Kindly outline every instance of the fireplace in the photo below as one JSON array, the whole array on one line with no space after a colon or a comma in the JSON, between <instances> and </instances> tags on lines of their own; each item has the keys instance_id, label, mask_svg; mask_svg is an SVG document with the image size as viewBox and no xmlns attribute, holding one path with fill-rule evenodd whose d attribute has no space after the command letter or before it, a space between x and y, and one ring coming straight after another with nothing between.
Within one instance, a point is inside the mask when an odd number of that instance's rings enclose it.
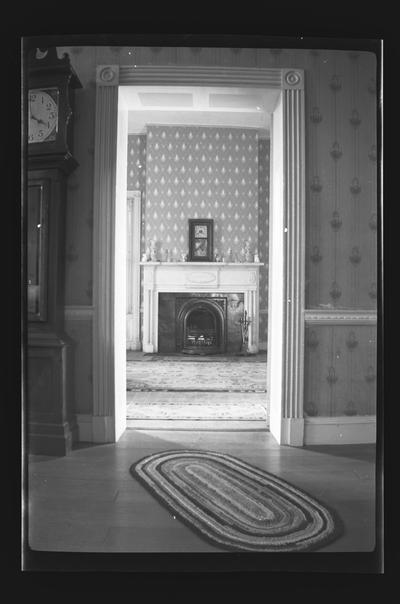
<instances>
[{"instance_id":1,"label":"fireplace","mask_svg":"<svg viewBox=\"0 0 400 604\"><path fill-rule=\"evenodd\" d=\"M248 340L249 352L254 353L258 352L259 308L259 268L263 263L174 262L140 262L143 269L143 314L142 343L143 351L148 353L185 351L189 354L231 353L239 352L241 348L241 331L239 322L245 310L252 321L249 329Z\"/></svg>"},{"instance_id":2,"label":"fireplace","mask_svg":"<svg viewBox=\"0 0 400 604\"><path fill-rule=\"evenodd\" d=\"M243 316L244 308L244 298L243 293L233 293L219 294L211 292L176 293L172 292L161 292L158 296L158 351L164 353L170 352L196 355L217 354L227 354L239 352L241 347L241 333L239 320Z\"/></svg>"},{"instance_id":3,"label":"fireplace","mask_svg":"<svg viewBox=\"0 0 400 604\"><path fill-rule=\"evenodd\" d=\"M227 301L226 297L220 298L207 298L194 296L182 302L182 298L177 297L176 304L179 309L176 319L177 335L177 351L189 354L205 355L222 353L226 351L226 322L227 318L226 309Z\"/></svg>"}]
</instances>

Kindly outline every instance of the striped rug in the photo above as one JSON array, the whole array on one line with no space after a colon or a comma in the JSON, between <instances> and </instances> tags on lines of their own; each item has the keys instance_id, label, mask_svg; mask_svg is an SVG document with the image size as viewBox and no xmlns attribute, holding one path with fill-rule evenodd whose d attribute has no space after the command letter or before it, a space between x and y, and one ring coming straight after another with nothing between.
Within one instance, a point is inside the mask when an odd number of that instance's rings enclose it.
<instances>
[{"instance_id":1,"label":"striped rug","mask_svg":"<svg viewBox=\"0 0 400 604\"><path fill-rule=\"evenodd\" d=\"M274 475L234 457L217 452L197 450L172 450L153 454L142 459L131 466L131 474L136 478L176 516L203 537L224 549L254 552L298 552L315 550L338 536L339 520L325 506L303 491Z\"/></svg>"},{"instance_id":2,"label":"striped rug","mask_svg":"<svg viewBox=\"0 0 400 604\"><path fill-rule=\"evenodd\" d=\"M267 371L265 362L241 363L236 360L198 362L198 360L182 362L179 357L171 360L158 362L127 361L126 367L127 391L137 392L144 391L182 391L189 392L193 391L236 392L266 392L267 382Z\"/></svg>"}]
</instances>

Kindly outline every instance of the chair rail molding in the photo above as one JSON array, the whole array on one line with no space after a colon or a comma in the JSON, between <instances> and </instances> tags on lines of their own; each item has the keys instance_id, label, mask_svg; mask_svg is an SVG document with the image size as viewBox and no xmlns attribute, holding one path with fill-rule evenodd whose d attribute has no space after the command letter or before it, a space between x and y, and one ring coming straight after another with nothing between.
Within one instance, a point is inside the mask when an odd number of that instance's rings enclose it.
<instances>
[{"instance_id":1,"label":"chair rail molding","mask_svg":"<svg viewBox=\"0 0 400 604\"><path fill-rule=\"evenodd\" d=\"M316 310L305 310L304 317L307 326L310 325L345 325L349 324L368 325L377 323L377 311L373 310L344 310Z\"/></svg>"},{"instance_id":2,"label":"chair rail molding","mask_svg":"<svg viewBox=\"0 0 400 604\"><path fill-rule=\"evenodd\" d=\"M279 443L297 446L303 446L303 388L305 257L305 148L304 71L296 68L253 68L163 65L136 66L132 65L99 65L96 72L96 94L94 192L93 296L94 304L93 355L94 413L103 426L95 431L105 443L119 438L111 421L105 420L122 414L125 401L115 400L115 377L122 374L123 368L116 367L125 354L115 340L116 310L115 276L116 222L120 203L126 215L126 198L116 194L118 114L125 99L124 87L139 84L157 85L238 86L252 86L271 90L271 107L267 109L272 113L275 134L272 138L272 163L278 169L272 180L281 183L271 197L270 205L278 207L277 214L282 213L283 226L278 235L279 253L273 254L272 264L276 263L278 268L272 294L279 297L268 313L268 332L276 322L274 329L278 344L276 364L268 379L274 384L274 392L279 393L270 399L275 407L276 430L271 428L272 433ZM273 161L274 154L280 160Z\"/></svg>"}]
</instances>

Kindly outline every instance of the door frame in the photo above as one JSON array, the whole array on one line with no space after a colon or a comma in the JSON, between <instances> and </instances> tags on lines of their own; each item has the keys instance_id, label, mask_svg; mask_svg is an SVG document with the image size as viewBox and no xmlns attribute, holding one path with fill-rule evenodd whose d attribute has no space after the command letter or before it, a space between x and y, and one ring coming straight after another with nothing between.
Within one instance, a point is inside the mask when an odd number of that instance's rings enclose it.
<instances>
[{"instance_id":1,"label":"door frame","mask_svg":"<svg viewBox=\"0 0 400 604\"><path fill-rule=\"evenodd\" d=\"M94 320L93 327L93 442L116 442L126 429L126 268L127 161L128 111L122 94L124 86L143 85L177 85L255 87L279 91L278 101L272 113L271 142L269 289L267 391L270 408L270 431L280 445L302 446L304 438L303 398L304 361L305 233L305 126L304 71L296 68L248 68L205 66L164 66L98 65L96 72L96 106L95 129L93 279Z\"/></svg>"}]
</instances>

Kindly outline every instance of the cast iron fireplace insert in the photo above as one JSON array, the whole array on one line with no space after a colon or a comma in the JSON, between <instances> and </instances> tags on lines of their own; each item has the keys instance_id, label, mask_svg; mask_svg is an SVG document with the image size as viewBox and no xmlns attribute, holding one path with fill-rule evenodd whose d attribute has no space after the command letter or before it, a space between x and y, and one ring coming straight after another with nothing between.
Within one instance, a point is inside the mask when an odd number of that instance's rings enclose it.
<instances>
[{"instance_id":1,"label":"cast iron fireplace insert","mask_svg":"<svg viewBox=\"0 0 400 604\"><path fill-rule=\"evenodd\" d=\"M226 351L226 307L227 301L225 297L217 298L193 297L186 300L179 309L176 319L177 333L177 350L185 354L204 355L223 353Z\"/></svg>"}]
</instances>

